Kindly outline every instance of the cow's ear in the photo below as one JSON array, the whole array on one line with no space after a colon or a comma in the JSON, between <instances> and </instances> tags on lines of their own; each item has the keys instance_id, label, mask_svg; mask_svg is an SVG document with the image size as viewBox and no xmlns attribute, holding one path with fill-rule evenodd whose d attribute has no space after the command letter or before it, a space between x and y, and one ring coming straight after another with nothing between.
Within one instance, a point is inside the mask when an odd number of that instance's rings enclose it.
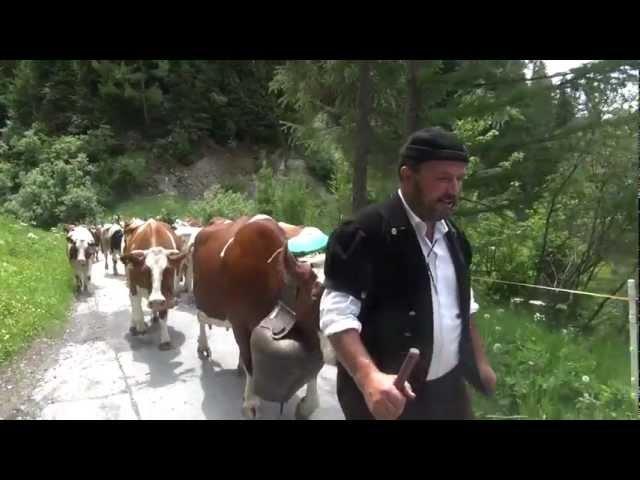
<instances>
[{"instance_id":1,"label":"cow's ear","mask_svg":"<svg viewBox=\"0 0 640 480\"><path fill-rule=\"evenodd\" d=\"M167 257L173 268L174 267L175 268L179 263L183 261L186 256L190 252L186 251L181 253L175 254L171 254Z\"/></svg>"},{"instance_id":2,"label":"cow's ear","mask_svg":"<svg viewBox=\"0 0 640 480\"><path fill-rule=\"evenodd\" d=\"M135 266L140 266L143 264L144 260L144 254L137 254L129 253L131 254L127 254L120 257L121 262L125 265L129 263L131 263Z\"/></svg>"},{"instance_id":3,"label":"cow's ear","mask_svg":"<svg viewBox=\"0 0 640 480\"><path fill-rule=\"evenodd\" d=\"M69 244L73 244L74 242L71 236L72 235L68 235L67 234L66 239Z\"/></svg>"}]
</instances>

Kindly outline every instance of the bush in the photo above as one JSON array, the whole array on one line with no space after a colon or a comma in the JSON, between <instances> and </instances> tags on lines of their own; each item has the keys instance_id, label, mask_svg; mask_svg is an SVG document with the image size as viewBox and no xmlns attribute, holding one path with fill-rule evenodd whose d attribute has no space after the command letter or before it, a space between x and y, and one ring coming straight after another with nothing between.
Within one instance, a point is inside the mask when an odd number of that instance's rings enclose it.
<instances>
[{"instance_id":1,"label":"bush","mask_svg":"<svg viewBox=\"0 0 640 480\"><path fill-rule=\"evenodd\" d=\"M258 211L264 214L273 215L275 207L275 195L274 174L272 169L264 161L263 164L256 176L256 200Z\"/></svg>"},{"instance_id":2,"label":"bush","mask_svg":"<svg viewBox=\"0 0 640 480\"><path fill-rule=\"evenodd\" d=\"M21 187L17 194L13 195L5 208L23 220L42 227L51 227L63 222L76 222L86 219L92 219L100 215L101 211L97 196L90 179L91 168L88 163L86 155L82 154L68 161L54 160L42 164L24 176Z\"/></svg>"},{"instance_id":3,"label":"bush","mask_svg":"<svg viewBox=\"0 0 640 480\"><path fill-rule=\"evenodd\" d=\"M291 176L286 178L282 178L281 184L281 188L275 189L274 202L274 215L279 221L283 221L295 225L304 225L310 201L310 190L304 178L299 176Z\"/></svg>"},{"instance_id":4,"label":"bush","mask_svg":"<svg viewBox=\"0 0 640 480\"><path fill-rule=\"evenodd\" d=\"M112 128L108 125L102 125L98 128L87 132L86 139L86 152L89 158L93 162L107 160L111 155L115 153L115 149L117 144Z\"/></svg>"},{"instance_id":5,"label":"bush","mask_svg":"<svg viewBox=\"0 0 640 480\"><path fill-rule=\"evenodd\" d=\"M195 203L192 209L191 214L205 224L214 216L222 217L230 219L235 219L244 215L251 216L257 213L257 207L254 201L250 200L246 195L240 193L228 191L217 185L215 185L204 193L203 200Z\"/></svg>"},{"instance_id":6,"label":"bush","mask_svg":"<svg viewBox=\"0 0 640 480\"><path fill-rule=\"evenodd\" d=\"M613 356L603 347L603 339L587 338L572 327L555 331L546 327L542 314L535 313L531 319L528 313L519 310L515 313L502 310L495 313L492 308L482 307L482 313L478 321L486 346L487 354L498 377L497 395L491 399L477 399L480 407L479 413L494 413L506 416L520 415L532 419L614 419L631 418L635 415L628 373L628 359L625 355Z\"/></svg>"},{"instance_id":7,"label":"bush","mask_svg":"<svg viewBox=\"0 0 640 480\"><path fill-rule=\"evenodd\" d=\"M8 162L0 160L0 201L4 203L5 199L11 194L14 193L14 189L17 181L18 173L16 167Z\"/></svg>"},{"instance_id":8,"label":"bush","mask_svg":"<svg viewBox=\"0 0 640 480\"><path fill-rule=\"evenodd\" d=\"M202 136L202 132L194 128L190 128L180 123L170 127L170 132L168 136L158 140L154 143L153 154L156 157L168 160L170 162L177 162L185 165L189 165L193 162L190 157L196 143Z\"/></svg>"},{"instance_id":9,"label":"bush","mask_svg":"<svg viewBox=\"0 0 640 480\"><path fill-rule=\"evenodd\" d=\"M305 158L305 163L310 173L317 179L327 186L329 185L334 174L335 168L334 161L330 158L326 158L315 155Z\"/></svg>"},{"instance_id":10,"label":"bush","mask_svg":"<svg viewBox=\"0 0 640 480\"><path fill-rule=\"evenodd\" d=\"M134 188L142 185L144 180L144 175L147 165L147 161L143 154L139 152L132 152L101 162L98 167L95 177L100 189L102 195L107 201L119 194L130 194Z\"/></svg>"}]
</instances>

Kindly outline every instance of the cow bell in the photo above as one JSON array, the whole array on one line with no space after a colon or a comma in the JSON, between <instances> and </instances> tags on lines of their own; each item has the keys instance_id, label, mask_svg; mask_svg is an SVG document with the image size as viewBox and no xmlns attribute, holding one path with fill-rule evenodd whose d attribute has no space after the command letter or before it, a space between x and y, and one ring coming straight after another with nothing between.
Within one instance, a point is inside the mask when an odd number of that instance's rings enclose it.
<instances>
[{"instance_id":1,"label":"cow bell","mask_svg":"<svg viewBox=\"0 0 640 480\"><path fill-rule=\"evenodd\" d=\"M307 383L317 376L323 365L323 357L321 349L316 346L312 349L308 346L302 344L302 337L296 333L295 324L295 313L280 304L252 333L250 341L253 369L254 393L264 400L282 404L286 402Z\"/></svg>"}]
</instances>

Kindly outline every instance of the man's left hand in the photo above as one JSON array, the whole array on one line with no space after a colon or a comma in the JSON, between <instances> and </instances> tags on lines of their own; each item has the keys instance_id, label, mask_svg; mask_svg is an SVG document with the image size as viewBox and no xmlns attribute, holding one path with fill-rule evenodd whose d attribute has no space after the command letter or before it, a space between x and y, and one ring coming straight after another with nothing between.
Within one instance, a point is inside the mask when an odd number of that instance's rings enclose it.
<instances>
[{"instance_id":1,"label":"man's left hand","mask_svg":"<svg viewBox=\"0 0 640 480\"><path fill-rule=\"evenodd\" d=\"M480 377L488 395L494 395L496 390L497 376L489 364L484 364L479 366Z\"/></svg>"}]
</instances>

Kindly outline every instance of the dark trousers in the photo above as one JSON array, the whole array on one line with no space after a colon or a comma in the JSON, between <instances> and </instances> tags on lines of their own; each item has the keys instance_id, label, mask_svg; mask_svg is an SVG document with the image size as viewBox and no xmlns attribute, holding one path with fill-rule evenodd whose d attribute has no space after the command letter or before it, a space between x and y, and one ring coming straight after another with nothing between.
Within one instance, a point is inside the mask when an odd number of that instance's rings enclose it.
<instances>
[{"instance_id":1,"label":"dark trousers","mask_svg":"<svg viewBox=\"0 0 640 480\"><path fill-rule=\"evenodd\" d=\"M404 411L398 419L403 420L461 420L474 418L471 406L469 393L461 372L459 365L445 375L437 379L415 385L413 389L416 396L415 400L407 400ZM340 378L338 384L338 399L347 420L370 420L374 419L367 406L362 395L352 382L348 382L353 388L341 388Z\"/></svg>"}]
</instances>

